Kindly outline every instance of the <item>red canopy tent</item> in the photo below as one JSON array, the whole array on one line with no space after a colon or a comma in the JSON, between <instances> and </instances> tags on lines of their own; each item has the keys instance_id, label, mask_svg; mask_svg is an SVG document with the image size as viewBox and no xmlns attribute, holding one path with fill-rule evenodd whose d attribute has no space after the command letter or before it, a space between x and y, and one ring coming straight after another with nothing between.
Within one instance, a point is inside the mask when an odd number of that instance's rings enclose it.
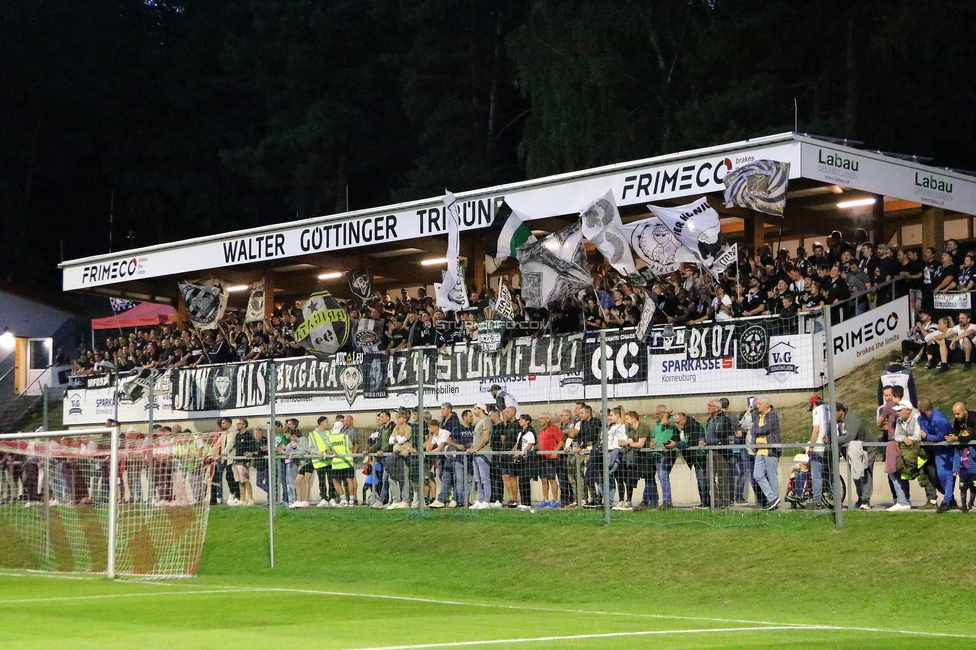
<instances>
[{"instance_id":1,"label":"red canopy tent","mask_svg":"<svg viewBox=\"0 0 976 650\"><path fill-rule=\"evenodd\" d=\"M175 311L173 307L166 305L144 302L127 311L111 316L91 320L91 326L93 330L128 328L166 324L170 324L174 322Z\"/></svg>"}]
</instances>

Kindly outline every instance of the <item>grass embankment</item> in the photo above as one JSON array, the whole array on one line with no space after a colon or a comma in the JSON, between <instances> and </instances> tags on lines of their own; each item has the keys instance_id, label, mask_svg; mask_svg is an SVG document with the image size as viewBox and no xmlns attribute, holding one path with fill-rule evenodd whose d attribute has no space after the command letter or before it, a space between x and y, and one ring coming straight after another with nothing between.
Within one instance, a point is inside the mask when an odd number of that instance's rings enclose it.
<instances>
[{"instance_id":1,"label":"grass embankment","mask_svg":"<svg viewBox=\"0 0 976 650\"><path fill-rule=\"evenodd\" d=\"M919 397L928 397L935 407L951 418L951 407L957 400L969 404L971 408L976 408L976 371L966 372L956 364L950 371L943 373L920 366L914 369L913 373ZM867 423L873 422L877 405L877 386L880 375L887 365L887 361L880 360L863 365L836 382L837 399L859 414ZM809 439L811 420L806 404L779 408L781 422L786 442L801 442Z\"/></svg>"}]
</instances>

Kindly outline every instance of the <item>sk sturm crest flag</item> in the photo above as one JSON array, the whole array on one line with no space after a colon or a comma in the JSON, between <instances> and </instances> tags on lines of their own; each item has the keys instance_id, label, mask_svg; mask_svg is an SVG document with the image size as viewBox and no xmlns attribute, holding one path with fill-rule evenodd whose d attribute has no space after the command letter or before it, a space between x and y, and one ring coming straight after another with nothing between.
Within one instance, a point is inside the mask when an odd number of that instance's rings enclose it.
<instances>
[{"instance_id":1,"label":"sk sturm crest flag","mask_svg":"<svg viewBox=\"0 0 976 650\"><path fill-rule=\"evenodd\" d=\"M695 202L671 208L666 208L650 205L646 206L658 220L670 230L676 242L693 256L699 265L715 277L736 260L737 251L730 247L723 247L721 239L721 226L718 213L708 205L707 199L703 197Z\"/></svg>"},{"instance_id":2,"label":"sk sturm crest flag","mask_svg":"<svg viewBox=\"0 0 976 650\"><path fill-rule=\"evenodd\" d=\"M577 222L547 236L542 240L523 245L518 251L518 258L522 279L522 293L526 306L532 308L546 308L550 303L573 295L579 290L590 286L592 282L582 241L581 224Z\"/></svg>"},{"instance_id":3,"label":"sk sturm crest flag","mask_svg":"<svg viewBox=\"0 0 976 650\"><path fill-rule=\"evenodd\" d=\"M266 301L264 280L252 285L252 288L248 304L245 318L245 322L263 322L265 319L265 299Z\"/></svg>"},{"instance_id":4,"label":"sk sturm crest flag","mask_svg":"<svg viewBox=\"0 0 976 650\"><path fill-rule=\"evenodd\" d=\"M494 258L517 257L518 248L525 244L533 242L537 240L528 227L524 225L521 215L513 210L504 200L499 206L492 222L485 234L484 246L486 255Z\"/></svg>"},{"instance_id":5,"label":"sk sturm crest flag","mask_svg":"<svg viewBox=\"0 0 976 650\"><path fill-rule=\"evenodd\" d=\"M773 215L782 217L784 213L789 177L790 164L769 160L759 160L736 169L724 177L725 190L724 197L726 207L742 207Z\"/></svg>"},{"instance_id":6,"label":"sk sturm crest flag","mask_svg":"<svg viewBox=\"0 0 976 650\"><path fill-rule=\"evenodd\" d=\"M334 354L346 344L350 333L350 322L347 312L329 292L324 290L312 293L302 308L293 332L294 339L311 353L318 356Z\"/></svg>"},{"instance_id":7,"label":"sk sturm crest flag","mask_svg":"<svg viewBox=\"0 0 976 650\"><path fill-rule=\"evenodd\" d=\"M459 240L460 216L454 195L449 191L445 191L444 203L445 207L444 214L447 221L448 242L447 253L447 268L444 274L442 284L435 284L436 302L437 307L449 311L455 311L467 308L467 298L464 284L463 271L459 263Z\"/></svg>"},{"instance_id":8,"label":"sk sturm crest flag","mask_svg":"<svg viewBox=\"0 0 976 650\"><path fill-rule=\"evenodd\" d=\"M352 347L355 352L379 352L381 348L384 332L384 325L383 321L361 318L352 321Z\"/></svg>"},{"instance_id":9,"label":"sk sturm crest flag","mask_svg":"<svg viewBox=\"0 0 976 650\"><path fill-rule=\"evenodd\" d=\"M222 281L214 278L197 284L187 283L179 283L179 288L185 302L189 316L195 327L199 329L210 329L215 328L222 317L226 308L228 296Z\"/></svg>"},{"instance_id":10,"label":"sk sturm crest flag","mask_svg":"<svg viewBox=\"0 0 976 650\"><path fill-rule=\"evenodd\" d=\"M355 299L362 303L365 306L372 299L372 272L361 270L355 270L353 271L348 271L346 275L350 291Z\"/></svg>"},{"instance_id":11,"label":"sk sturm crest flag","mask_svg":"<svg viewBox=\"0 0 976 650\"><path fill-rule=\"evenodd\" d=\"M583 236L594 245L612 266L616 270L633 284L640 286L645 284L643 277L638 274L631 251L626 238L621 229L622 224L619 212L613 198L612 191L608 191L606 195L595 201L580 212Z\"/></svg>"}]
</instances>

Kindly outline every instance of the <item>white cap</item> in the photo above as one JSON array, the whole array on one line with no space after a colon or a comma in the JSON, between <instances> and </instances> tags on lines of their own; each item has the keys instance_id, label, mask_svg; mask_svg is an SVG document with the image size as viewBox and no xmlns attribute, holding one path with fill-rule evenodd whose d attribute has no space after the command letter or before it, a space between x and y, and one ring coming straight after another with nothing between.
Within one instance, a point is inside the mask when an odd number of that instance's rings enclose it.
<instances>
[{"instance_id":1,"label":"white cap","mask_svg":"<svg viewBox=\"0 0 976 650\"><path fill-rule=\"evenodd\" d=\"M130 426L126 431L125 433L136 433L137 431L136 427Z\"/></svg>"},{"instance_id":2,"label":"white cap","mask_svg":"<svg viewBox=\"0 0 976 650\"><path fill-rule=\"evenodd\" d=\"M892 410L899 411L906 409L910 410L914 408L910 401L903 399L894 406Z\"/></svg>"}]
</instances>

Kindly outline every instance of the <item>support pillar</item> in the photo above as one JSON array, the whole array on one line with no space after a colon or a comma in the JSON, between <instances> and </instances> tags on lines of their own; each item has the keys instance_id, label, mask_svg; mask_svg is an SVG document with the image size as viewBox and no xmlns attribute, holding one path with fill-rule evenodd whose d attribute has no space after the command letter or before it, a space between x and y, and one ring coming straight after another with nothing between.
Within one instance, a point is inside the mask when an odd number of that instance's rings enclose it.
<instances>
[{"instance_id":1,"label":"support pillar","mask_svg":"<svg viewBox=\"0 0 976 650\"><path fill-rule=\"evenodd\" d=\"M751 248L751 255L755 256L757 249L765 244L764 231L765 222L763 214L755 211L750 211L750 215L744 219L744 244Z\"/></svg>"},{"instance_id":2,"label":"support pillar","mask_svg":"<svg viewBox=\"0 0 976 650\"><path fill-rule=\"evenodd\" d=\"M274 302L274 274L269 272L264 275L265 307L265 321L269 326L273 316L275 303Z\"/></svg>"},{"instance_id":3,"label":"support pillar","mask_svg":"<svg viewBox=\"0 0 976 650\"><path fill-rule=\"evenodd\" d=\"M921 213L922 231L922 243L923 247L933 247L937 251L941 253L945 241L944 232L945 210L941 208L929 207L925 207Z\"/></svg>"},{"instance_id":4,"label":"support pillar","mask_svg":"<svg viewBox=\"0 0 976 650\"><path fill-rule=\"evenodd\" d=\"M884 195L875 195L876 200L872 208L872 219L868 233L871 241L876 246L881 243L887 243L887 239L884 232Z\"/></svg>"}]
</instances>

